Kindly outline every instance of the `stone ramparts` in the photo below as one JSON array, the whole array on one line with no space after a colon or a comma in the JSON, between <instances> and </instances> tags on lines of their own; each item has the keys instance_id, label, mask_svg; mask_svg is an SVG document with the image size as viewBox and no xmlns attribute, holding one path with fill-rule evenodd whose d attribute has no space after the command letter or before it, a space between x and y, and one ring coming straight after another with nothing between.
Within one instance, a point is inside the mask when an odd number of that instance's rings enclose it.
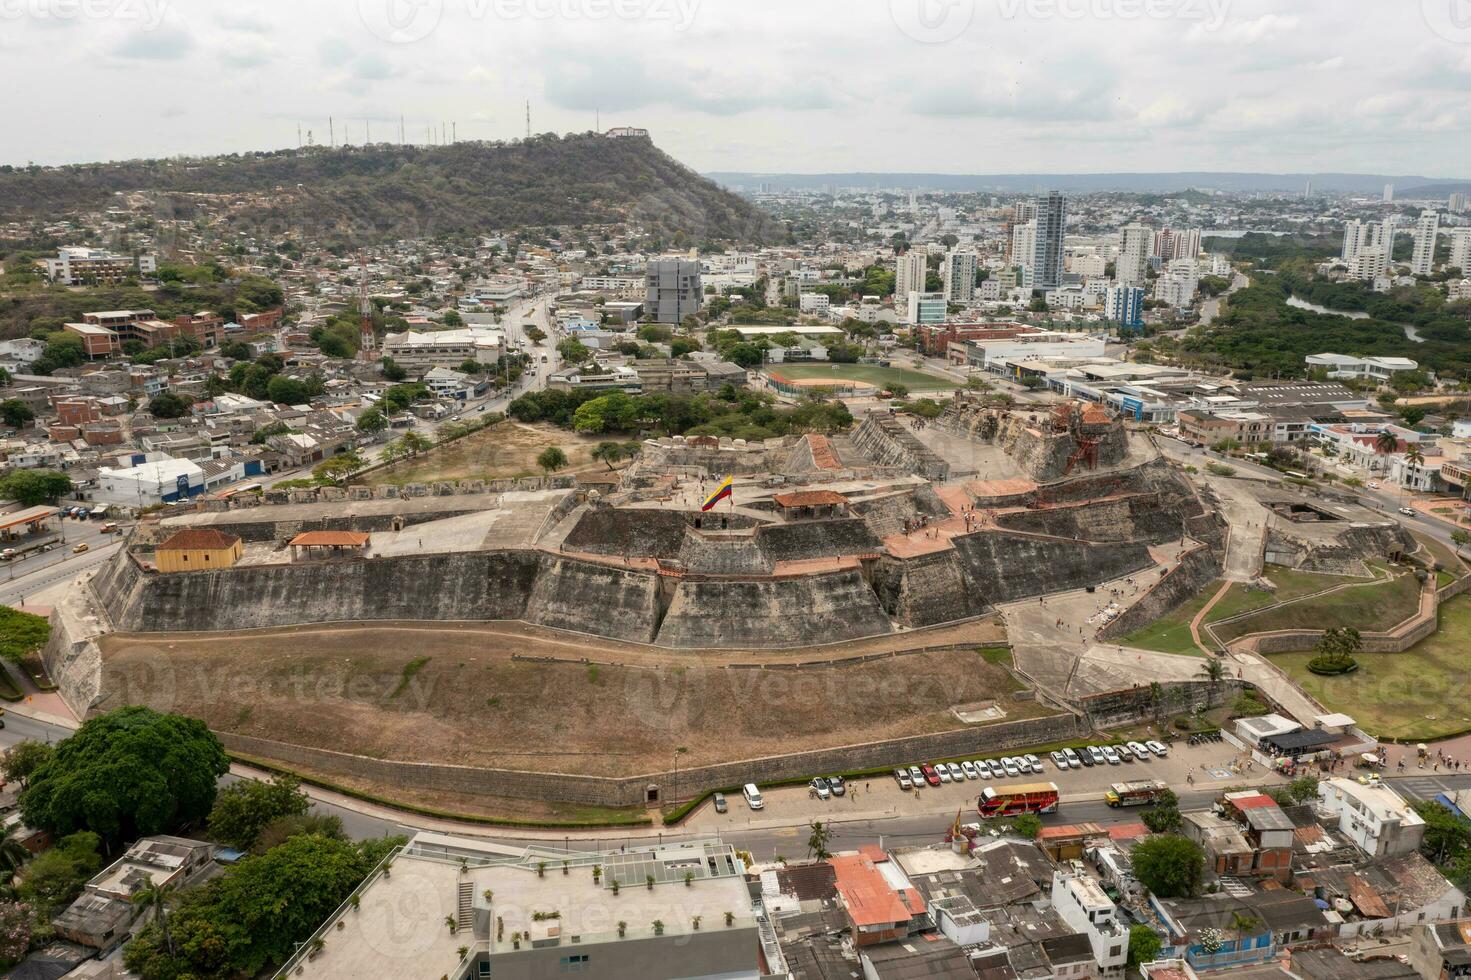
<instances>
[{"instance_id":1,"label":"stone ramparts","mask_svg":"<svg viewBox=\"0 0 1471 980\"><path fill-rule=\"evenodd\" d=\"M763 580L701 580L686 578L677 582L656 639L660 646L687 649L745 647L755 648L798 647L893 633L893 626L860 572L849 570L832 573Z\"/></svg>"},{"instance_id":2,"label":"stone ramparts","mask_svg":"<svg viewBox=\"0 0 1471 980\"><path fill-rule=\"evenodd\" d=\"M1186 552L1175 567L1150 587L1141 597L1101 630L1098 637L1105 640L1114 640L1134 632L1163 617L1199 594L1217 580L1222 572L1221 554L1202 544Z\"/></svg>"},{"instance_id":3,"label":"stone ramparts","mask_svg":"<svg viewBox=\"0 0 1471 980\"><path fill-rule=\"evenodd\" d=\"M948 464L921 442L895 417L879 413L872 413L865 416L851 436L852 442L864 455L885 467L898 466L931 480L942 482L949 478L950 468Z\"/></svg>"},{"instance_id":4,"label":"stone ramparts","mask_svg":"<svg viewBox=\"0 0 1471 980\"><path fill-rule=\"evenodd\" d=\"M953 544L966 575L991 605L1099 584L1140 571L1155 564L1144 543L1118 543L1098 544L1016 532L983 530L954 538Z\"/></svg>"}]
</instances>

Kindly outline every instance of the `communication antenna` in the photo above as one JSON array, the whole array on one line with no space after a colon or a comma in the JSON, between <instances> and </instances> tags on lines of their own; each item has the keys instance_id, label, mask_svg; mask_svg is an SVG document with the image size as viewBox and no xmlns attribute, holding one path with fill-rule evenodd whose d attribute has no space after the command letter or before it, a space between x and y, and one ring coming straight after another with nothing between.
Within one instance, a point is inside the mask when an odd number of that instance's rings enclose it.
<instances>
[{"instance_id":1,"label":"communication antenna","mask_svg":"<svg viewBox=\"0 0 1471 980\"><path fill-rule=\"evenodd\" d=\"M364 121L365 125L365 146L371 145L371 141L370 122L366 118Z\"/></svg>"},{"instance_id":2,"label":"communication antenna","mask_svg":"<svg viewBox=\"0 0 1471 980\"><path fill-rule=\"evenodd\" d=\"M298 147L300 148L302 145L302 128L299 122L298 124Z\"/></svg>"},{"instance_id":3,"label":"communication antenna","mask_svg":"<svg viewBox=\"0 0 1471 980\"><path fill-rule=\"evenodd\" d=\"M526 139L531 140L531 125L530 102L528 98L526 105Z\"/></svg>"},{"instance_id":4,"label":"communication antenna","mask_svg":"<svg viewBox=\"0 0 1471 980\"><path fill-rule=\"evenodd\" d=\"M335 148L335 126L333 118L329 115L329 145Z\"/></svg>"},{"instance_id":5,"label":"communication antenna","mask_svg":"<svg viewBox=\"0 0 1471 980\"><path fill-rule=\"evenodd\" d=\"M595 132L601 134L600 119L600 110L595 110Z\"/></svg>"},{"instance_id":6,"label":"communication antenna","mask_svg":"<svg viewBox=\"0 0 1471 980\"><path fill-rule=\"evenodd\" d=\"M401 113L400 124L400 144L403 145L405 141L404 128L404 117Z\"/></svg>"},{"instance_id":7,"label":"communication antenna","mask_svg":"<svg viewBox=\"0 0 1471 980\"><path fill-rule=\"evenodd\" d=\"M457 143L457 122L451 122L451 143Z\"/></svg>"}]
</instances>

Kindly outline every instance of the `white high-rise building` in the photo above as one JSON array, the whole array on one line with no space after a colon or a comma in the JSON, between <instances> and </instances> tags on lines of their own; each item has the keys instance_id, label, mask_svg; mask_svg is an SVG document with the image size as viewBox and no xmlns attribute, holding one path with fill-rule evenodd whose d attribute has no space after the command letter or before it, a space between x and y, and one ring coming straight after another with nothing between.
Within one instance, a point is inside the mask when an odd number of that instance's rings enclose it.
<instances>
[{"instance_id":1,"label":"white high-rise building","mask_svg":"<svg viewBox=\"0 0 1471 980\"><path fill-rule=\"evenodd\" d=\"M1448 206L1448 210L1454 213L1464 213L1471 209L1471 196L1464 192L1457 192L1449 194Z\"/></svg>"},{"instance_id":2,"label":"white high-rise building","mask_svg":"<svg viewBox=\"0 0 1471 980\"><path fill-rule=\"evenodd\" d=\"M1199 281L1199 273L1197 265L1193 259L1182 258L1171 261L1167 270L1156 282L1155 299L1163 302L1172 307L1183 308L1190 306L1195 298Z\"/></svg>"},{"instance_id":3,"label":"white high-rise building","mask_svg":"<svg viewBox=\"0 0 1471 980\"><path fill-rule=\"evenodd\" d=\"M1416 225L1414 249L1411 262L1411 273L1418 276L1430 276L1433 270L1440 214L1432 210L1422 213Z\"/></svg>"},{"instance_id":4,"label":"white high-rise building","mask_svg":"<svg viewBox=\"0 0 1471 980\"><path fill-rule=\"evenodd\" d=\"M1033 219L1026 222L1014 225L1012 229L1012 263L1019 265L1031 265L1034 259L1037 230L1037 221Z\"/></svg>"},{"instance_id":5,"label":"white high-rise building","mask_svg":"<svg viewBox=\"0 0 1471 980\"><path fill-rule=\"evenodd\" d=\"M1146 280L1146 274L1153 243L1153 230L1144 225L1135 223L1125 226L1122 230L1122 239L1119 257L1116 264L1116 279L1120 285L1142 285Z\"/></svg>"},{"instance_id":6,"label":"white high-rise building","mask_svg":"<svg viewBox=\"0 0 1471 980\"><path fill-rule=\"evenodd\" d=\"M1394 198L1394 186L1391 182L1384 185L1383 196L1383 202L1388 203L1392 202Z\"/></svg>"},{"instance_id":7,"label":"white high-rise building","mask_svg":"<svg viewBox=\"0 0 1471 980\"><path fill-rule=\"evenodd\" d=\"M1385 218L1382 225L1381 242L1383 250L1384 269L1388 270L1394 268L1394 250L1397 231L1393 216Z\"/></svg>"},{"instance_id":8,"label":"white high-rise building","mask_svg":"<svg viewBox=\"0 0 1471 980\"><path fill-rule=\"evenodd\" d=\"M1356 220L1350 220L1345 223L1341 259L1346 264L1351 264L1360 252L1365 249L1378 247L1382 249L1383 243L1384 225L1380 223Z\"/></svg>"},{"instance_id":9,"label":"white high-rise building","mask_svg":"<svg viewBox=\"0 0 1471 980\"><path fill-rule=\"evenodd\" d=\"M1349 277L1361 281L1372 282L1385 274L1386 262L1383 245L1361 247L1346 263Z\"/></svg>"},{"instance_id":10,"label":"white high-rise building","mask_svg":"<svg viewBox=\"0 0 1471 980\"><path fill-rule=\"evenodd\" d=\"M946 254L942 268L942 277L946 302L957 303L970 303L974 297L977 268L977 255L969 251L952 250Z\"/></svg>"},{"instance_id":11,"label":"white high-rise building","mask_svg":"<svg viewBox=\"0 0 1471 980\"><path fill-rule=\"evenodd\" d=\"M927 255L924 249L912 246L909 251L898 257L896 269L895 298L896 306L907 302L908 292L924 292L927 273Z\"/></svg>"},{"instance_id":12,"label":"white high-rise building","mask_svg":"<svg viewBox=\"0 0 1471 980\"><path fill-rule=\"evenodd\" d=\"M1051 289L1060 285L1064 269L1064 247L1067 218L1066 199L1061 192L1053 191L1037 201L1036 235L1032 263L1034 288Z\"/></svg>"},{"instance_id":13,"label":"white high-rise building","mask_svg":"<svg viewBox=\"0 0 1471 980\"><path fill-rule=\"evenodd\" d=\"M1463 277L1471 277L1471 228L1461 227L1454 229L1451 233L1451 243L1449 261L1450 266L1460 269Z\"/></svg>"},{"instance_id":14,"label":"white high-rise building","mask_svg":"<svg viewBox=\"0 0 1471 980\"><path fill-rule=\"evenodd\" d=\"M1162 228L1154 237L1154 254L1167 264L1173 260L1180 259L1196 260L1201 248L1201 233L1199 229L1180 229Z\"/></svg>"}]
</instances>

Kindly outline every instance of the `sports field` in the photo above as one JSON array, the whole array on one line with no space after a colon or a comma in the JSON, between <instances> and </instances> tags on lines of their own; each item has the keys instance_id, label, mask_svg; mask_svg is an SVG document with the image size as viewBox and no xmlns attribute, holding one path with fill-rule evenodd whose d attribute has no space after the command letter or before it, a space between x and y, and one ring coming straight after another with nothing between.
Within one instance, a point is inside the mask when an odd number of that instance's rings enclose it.
<instances>
[{"instance_id":1,"label":"sports field","mask_svg":"<svg viewBox=\"0 0 1471 980\"><path fill-rule=\"evenodd\" d=\"M860 364L805 363L772 365L767 372L793 380L818 379L829 379L864 382L886 390L896 384L903 385L911 391L951 390L960 387L957 382L941 377L909 369Z\"/></svg>"}]
</instances>

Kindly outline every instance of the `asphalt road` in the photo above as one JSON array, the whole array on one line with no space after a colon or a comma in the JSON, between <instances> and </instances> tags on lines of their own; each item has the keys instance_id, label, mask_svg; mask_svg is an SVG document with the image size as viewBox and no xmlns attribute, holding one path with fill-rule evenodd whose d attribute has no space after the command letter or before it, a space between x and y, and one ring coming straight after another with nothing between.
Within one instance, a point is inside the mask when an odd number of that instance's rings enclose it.
<instances>
[{"instance_id":1,"label":"asphalt road","mask_svg":"<svg viewBox=\"0 0 1471 980\"><path fill-rule=\"evenodd\" d=\"M38 592L74 577L83 570L100 563L113 554L121 539L121 535L109 535L101 533L102 521L61 519L64 542L49 552L43 552L0 564L0 604L18 605ZM87 543L89 551L74 555L72 548L81 543Z\"/></svg>"}]
</instances>

